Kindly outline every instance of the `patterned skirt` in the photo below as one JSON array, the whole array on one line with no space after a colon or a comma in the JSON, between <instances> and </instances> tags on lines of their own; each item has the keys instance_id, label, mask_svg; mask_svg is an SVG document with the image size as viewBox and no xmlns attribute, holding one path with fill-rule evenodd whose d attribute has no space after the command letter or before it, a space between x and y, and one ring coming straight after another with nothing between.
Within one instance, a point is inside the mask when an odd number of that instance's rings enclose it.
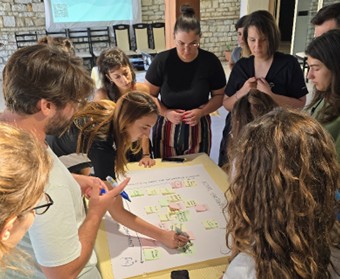
<instances>
[{"instance_id":1,"label":"patterned skirt","mask_svg":"<svg viewBox=\"0 0 340 279\"><path fill-rule=\"evenodd\" d=\"M178 155L190 154L204 152L210 155L211 143L211 117L208 115L201 118L199 123L195 126L190 126L186 124L182 123L176 125L165 119L163 116L159 116L156 124L153 129L152 135L153 143L153 150L155 158L159 158L170 157Z\"/></svg>"}]
</instances>

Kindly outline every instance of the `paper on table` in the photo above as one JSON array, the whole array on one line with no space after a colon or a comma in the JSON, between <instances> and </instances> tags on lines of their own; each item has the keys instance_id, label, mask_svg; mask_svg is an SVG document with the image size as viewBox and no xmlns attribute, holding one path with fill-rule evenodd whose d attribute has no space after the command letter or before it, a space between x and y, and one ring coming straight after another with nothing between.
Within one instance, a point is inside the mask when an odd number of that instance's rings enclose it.
<instances>
[{"instance_id":1,"label":"paper on table","mask_svg":"<svg viewBox=\"0 0 340 279\"><path fill-rule=\"evenodd\" d=\"M160 242L155 242L156 246L150 247L143 241L146 237L115 223L109 216L105 216L106 226L114 278L125 278L167 269L221 258L225 256L227 251L225 244L225 219L222 213L225 202L224 194L215 183L202 165L155 169L128 172L127 176L131 177L130 183L125 189L132 201L131 203L124 202L126 208L138 216L159 227L173 229L177 226L184 231L188 230L194 234L193 246L185 253L180 253L174 249L167 249ZM170 204L177 203L181 205L179 210L170 210ZM204 205L206 210L198 212L195 208L200 205Z\"/></svg>"}]
</instances>

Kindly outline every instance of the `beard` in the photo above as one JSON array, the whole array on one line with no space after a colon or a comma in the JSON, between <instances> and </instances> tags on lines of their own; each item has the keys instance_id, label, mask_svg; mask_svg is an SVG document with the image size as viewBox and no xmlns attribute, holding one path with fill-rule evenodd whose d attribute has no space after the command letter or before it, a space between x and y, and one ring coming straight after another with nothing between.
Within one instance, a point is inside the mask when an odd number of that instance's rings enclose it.
<instances>
[{"instance_id":1,"label":"beard","mask_svg":"<svg viewBox=\"0 0 340 279\"><path fill-rule=\"evenodd\" d=\"M58 111L58 113L51 118L47 124L45 128L45 133L48 135L52 135L59 136L63 134L70 126L72 122L72 117L68 117L62 114L62 111Z\"/></svg>"}]
</instances>

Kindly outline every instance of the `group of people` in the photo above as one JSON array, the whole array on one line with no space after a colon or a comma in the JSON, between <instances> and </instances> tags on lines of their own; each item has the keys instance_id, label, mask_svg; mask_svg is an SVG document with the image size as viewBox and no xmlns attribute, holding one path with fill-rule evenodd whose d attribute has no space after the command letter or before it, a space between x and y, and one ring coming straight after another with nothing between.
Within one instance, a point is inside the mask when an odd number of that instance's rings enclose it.
<instances>
[{"instance_id":1,"label":"group of people","mask_svg":"<svg viewBox=\"0 0 340 279\"><path fill-rule=\"evenodd\" d=\"M223 105L229 112L223 134L219 163L228 172L230 186L226 194L227 204L225 210L227 218L226 244L232 250L224 278L336 278L340 272L334 252L340 248L340 236L333 232L339 225L335 215L340 213L340 205L336 198L340 184L339 154L340 150L340 67L337 62L340 56L340 3L321 9L312 21L315 26L315 38L306 49L309 68L308 77L315 86L314 97L306 112L300 112L305 106L307 90L302 71L294 56L278 52L280 33L272 15L266 11L256 11L244 17L237 25L240 47L234 55L232 69L228 83L220 60L213 54L200 48L201 27L192 7L184 5L174 27L175 48L160 53L155 57L146 74L145 83L136 82L136 76L127 56L120 49L107 49L102 52L97 61L102 87L94 92L94 83L83 67L81 59L76 57L71 42L44 38L35 45L17 50L7 62L3 72L3 90L6 108L0 115L0 194L1 220L0 263L9 278L24 278L28 275L37 278L101 278L94 249L94 244L102 217L107 212L120 224L157 240L169 248L184 247L189 240L185 235L159 228L126 210L119 194L129 182L129 177L113 190L105 180L107 175L117 178L125 175L128 161L138 161L147 168L155 165L154 159L201 152L210 153L211 143L211 123L210 114ZM10 252L20 240L19 247L34 256L35 263L27 272L18 256ZM82 154L82 161L68 170L59 158L71 154ZM83 195L88 199L86 213L83 204ZM88 171L91 166L94 170L91 176ZM105 189L106 195L100 195L101 189Z\"/></svg>"},{"instance_id":2,"label":"group of people","mask_svg":"<svg viewBox=\"0 0 340 279\"><path fill-rule=\"evenodd\" d=\"M219 164L226 167L230 180L230 186L226 194L227 204L225 210L227 218L227 245L230 249L229 265L223 277L224 279L254 278L340 278L340 218L339 190L340 174L339 170L340 148L340 69L338 61L340 56L340 2L322 8L311 21L315 26L315 36L306 49L307 61L309 68L307 76L314 86L313 99L304 112L297 111L304 109L307 91L301 69L294 57L277 52L279 33L271 15L264 11L258 11L246 16L243 25L243 43L250 56L241 58L234 64L225 90L224 107L231 112L226 119L226 125L223 135Z\"/></svg>"}]
</instances>

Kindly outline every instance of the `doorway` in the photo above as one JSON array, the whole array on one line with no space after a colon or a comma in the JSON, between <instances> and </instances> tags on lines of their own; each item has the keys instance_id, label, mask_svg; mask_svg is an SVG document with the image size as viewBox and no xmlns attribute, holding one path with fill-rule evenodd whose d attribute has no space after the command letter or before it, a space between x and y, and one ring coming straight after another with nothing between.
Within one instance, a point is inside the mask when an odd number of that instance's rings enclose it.
<instances>
[{"instance_id":1,"label":"doorway","mask_svg":"<svg viewBox=\"0 0 340 279\"><path fill-rule=\"evenodd\" d=\"M281 52L289 54L290 53L292 37L293 29L294 16L295 4L296 0L286 0L282 1L276 1L278 2L279 11L277 11L277 15L279 16L278 24L281 34L281 38L280 49L279 49Z\"/></svg>"}]
</instances>

